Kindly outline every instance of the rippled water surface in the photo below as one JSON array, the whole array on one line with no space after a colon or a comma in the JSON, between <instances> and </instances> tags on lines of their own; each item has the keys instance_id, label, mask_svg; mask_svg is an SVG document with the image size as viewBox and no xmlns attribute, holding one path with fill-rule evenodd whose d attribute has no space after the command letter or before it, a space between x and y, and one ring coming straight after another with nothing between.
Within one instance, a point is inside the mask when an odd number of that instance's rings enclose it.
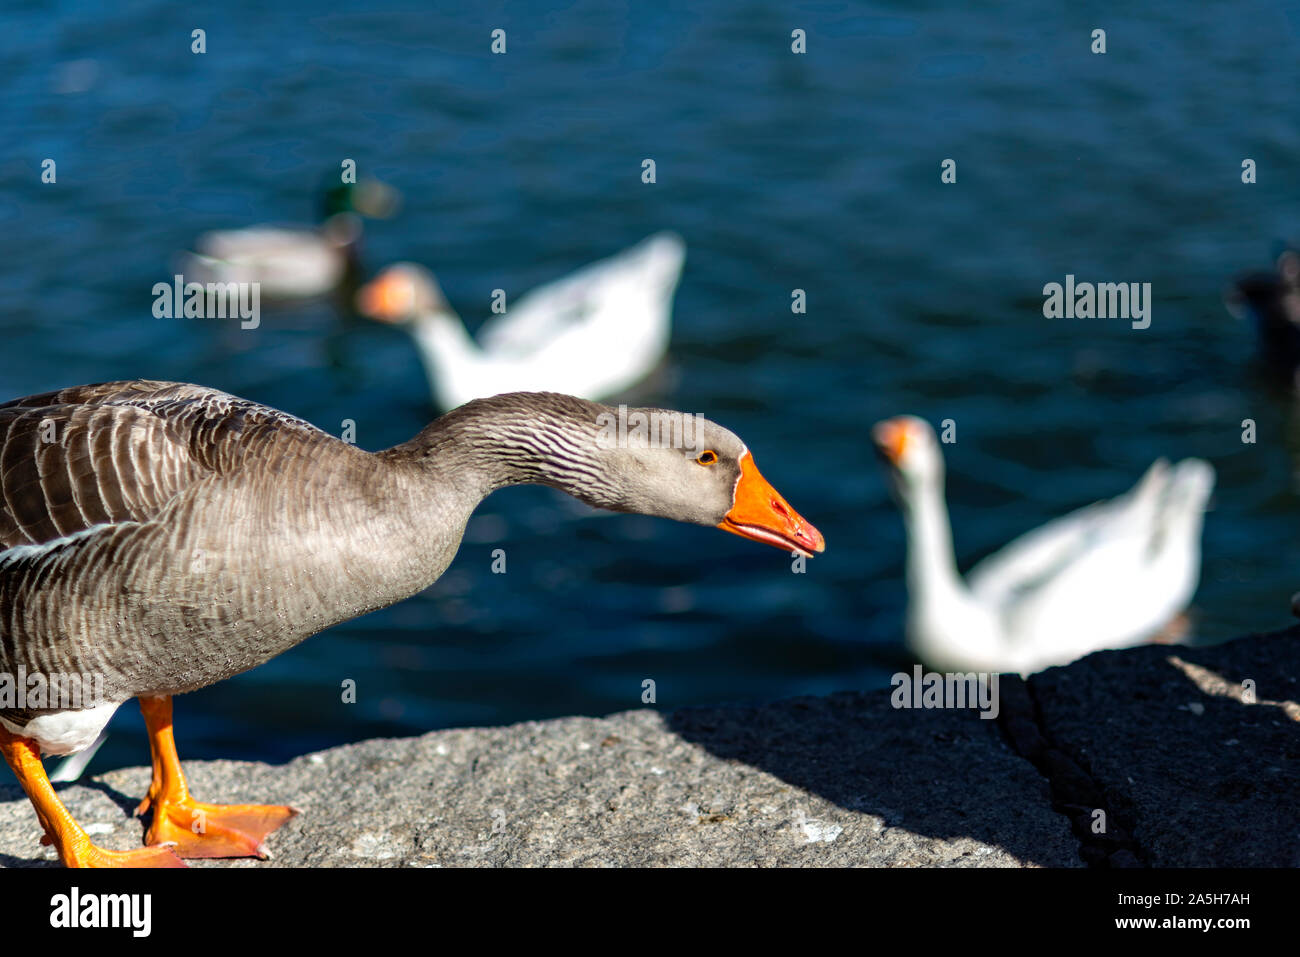
<instances>
[{"instance_id":1,"label":"rippled water surface","mask_svg":"<svg viewBox=\"0 0 1300 957\"><path fill-rule=\"evenodd\" d=\"M659 707L881 686L902 660L902 528L866 439L874 420L904 411L959 423L947 464L957 552L963 567L1043 520L1128 487L1155 456L1204 455L1219 471L1196 617L1198 641L1284 624L1300 577L1296 467L1300 430L1291 402L1266 393L1251 371L1249 331L1224 313L1220 291L1238 270L1267 265L1274 240L1297 234L1299 17L1294 7L1265 2L1161 4L1159 10L1059 11L1017 0L989 14L955 3L448 4L385 2L314 11L298 3L161 4L8 6L0 39L7 94L0 102L0 395L10 397L86 381L139 376L200 382L281 407L335 432L351 418L364 448L405 440L434 415L416 354L399 331L340 320L327 304L265 316L254 332L228 323L154 319L150 287L171 275L171 256L205 229L309 218L320 179L346 156L404 190L403 214L368 231L366 261L417 260L437 269L450 299L467 317L487 316L492 288L516 294L666 227L683 234L690 252L677 300L671 362L646 399L719 419L746 439L768 478L825 533L829 549L798 576L780 552L708 530L637 517L598 515L547 489L505 489L481 507L453 569L427 594L322 634L259 669L178 702L183 755L277 758L367 736L639 707L642 679L656 680ZM1153 283L1153 324L1143 332L1115 320L1044 320L1041 287L1065 278ZM144 760L138 713L127 707L96 767ZM1092 27L1108 29L1108 54L1088 52ZM492 28L507 29L508 54L489 54ZM42 158L58 160L58 184L39 183ZM505 546L508 574L490 574L490 551ZM958 160L958 184L940 184L940 161ZM207 54L189 53L192 28L207 29ZM790 53L792 28L807 30L808 54ZM358 681L359 703L340 703L342 679ZM1258 184L1240 183L1242 158L1258 162ZM1242 445L1242 419L1257 420L1259 444ZM808 314L790 313L793 288L807 290ZM658 183L640 182L644 157L656 159Z\"/></svg>"}]
</instances>

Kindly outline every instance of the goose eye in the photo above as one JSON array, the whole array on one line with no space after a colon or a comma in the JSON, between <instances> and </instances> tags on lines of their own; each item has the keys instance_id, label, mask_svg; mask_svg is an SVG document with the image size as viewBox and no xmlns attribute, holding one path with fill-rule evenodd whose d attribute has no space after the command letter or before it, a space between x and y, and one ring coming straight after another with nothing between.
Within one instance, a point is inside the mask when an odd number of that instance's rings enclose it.
<instances>
[{"instance_id":1,"label":"goose eye","mask_svg":"<svg viewBox=\"0 0 1300 957\"><path fill-rule=\"evenodd\" d=\"M707 466L715 464L718 459L717 453L712 450L706 450L699 455L696 460L699 464Z\"/></svg>"}]
</instances>

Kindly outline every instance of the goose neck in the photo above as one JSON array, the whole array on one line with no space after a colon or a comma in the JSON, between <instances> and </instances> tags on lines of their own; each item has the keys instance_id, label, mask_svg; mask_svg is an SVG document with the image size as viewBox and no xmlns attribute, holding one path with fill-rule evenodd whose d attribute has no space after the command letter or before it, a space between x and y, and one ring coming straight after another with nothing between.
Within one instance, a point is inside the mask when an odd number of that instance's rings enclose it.
<instances>
[{"instance_id":1,"label":"goose neck","mask_svg":"<svg viewBox=\"0 0 1300 957\"><path fill-rule=\"evenodd\" d=\"M509 485L538 484L560 489L596 507L609 508L620 500L619 488L603 466L596 439L597 417L606 407L577 398L547 393L514 393L473 400L439 418L410 441L381 454L413 471L421 482L436 484L439 489L453 488L470 509L491 492Z\"/></svg>"},{"instance_id":2,"label":"goose neck","mask_svg":"<svg viewBox=\"0 0 1300 957\"><path fill-rule=\"evenodd\" d=\"M909 539L906 570L908 589L914 603L924 605L965 594L965 586L957 572L949 516L944 497L943 479L921 483L904 504L904 519Z\"/></svg>"}]
</instances>

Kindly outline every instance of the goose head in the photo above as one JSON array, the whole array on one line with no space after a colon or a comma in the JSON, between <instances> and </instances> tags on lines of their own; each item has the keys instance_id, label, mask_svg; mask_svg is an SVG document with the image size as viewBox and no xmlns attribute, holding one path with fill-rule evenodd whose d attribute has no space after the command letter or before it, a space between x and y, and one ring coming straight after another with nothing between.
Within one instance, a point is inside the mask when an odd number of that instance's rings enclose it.
<instances>
[{"instance_id":1,"label":"goose head","mask_svg":"<svg viewBox=\"0 0 1300 957\"><path fill-rule=\"evenodd\" d=\"M824 551L824 536L795 510L760 473L748 448L734 433L702 417L685 417L693 422L691 441L673 447L653 446L641 437L610 448L607 437L598 437L598 444L604 445L606 470L619 490L614 509L716 527L733 534L807 556ZM679 415L643 409L648 415Z\"/></svg>"},{"instance_id":2,"label":"goose head","mask_svg":"<svg viewBox=\"0 0 1300 957\"><path fill-rule=\"evenodd\" d=\"M943 459L935 433L928 423L914 416L899 416L876 423L872 431L873 443L889 474L895 493L906 502L920 489L934 487L942 484L944 472Z\"/></svg>"},{"instance_id":3,"label":"goose head","mask_svg":"<svg viewBox=\"0 0 1300 957\"><path fill-rule=\"evenodd\" d=\"M415 439L391 451L457 475L460 487L471 488L475 503L495 489L517 484L540 484L559 489L598 509L647 515L716 528L808 557L825 549L823 535L788 504L759 471L745 443L731 431L701 416L660 409L613 407L553 392L507 393L471 401L444 415Z\"/></svg>"},{"instance_id":4,"label":"goose head","mask_svg":"<svg viewBox=\"0 0 1300 957\"><path fill-rule=\"evenodd\" d=\"M449 311L449 307L435 276L427 269L414 263L402 262L387 267L357 292L357 308L362 315L375 321L402 326L410 325L422 317L443 314Z\"/></svg>"}]
</instances>

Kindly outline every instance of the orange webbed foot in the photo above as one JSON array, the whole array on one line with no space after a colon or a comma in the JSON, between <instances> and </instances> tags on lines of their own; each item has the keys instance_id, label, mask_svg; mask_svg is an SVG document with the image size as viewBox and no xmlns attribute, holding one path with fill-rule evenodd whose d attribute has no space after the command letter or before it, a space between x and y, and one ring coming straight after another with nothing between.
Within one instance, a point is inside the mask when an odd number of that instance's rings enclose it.
<instances>
[{"instance_id":1,"label":"orange webbed foot","mask_svg":"<svg viewBox=\"0 0 1300 957\"><path fill-rule=\"evenodd\" d=\"M55 846L63 864L68 867L116 868L121 867L185 867L183 863L169 846L153 846L124 852L107 850L96 845L83 828L79 826L57 795L42 766L39 744L35 740L16 735L0 725L0 753L12 769L32 803L44 833L40 843Z\"/></svg>"},{"instance_id":2,"label":"orange webbed foot","mask_svg":"<svg viewBox=\"0 0 1300 957\"><path fill-rule=\"evenodd\" d=\"M191 798L175 749L172 727L172 709L170 695L140 698L141 709L150 735L153 775L148 792L135 813L140 816L151 809L153 817L145 839L148 844L174 844L176 854L183 858L270 857L263 839L298 813L295 809L285 806L205 804Z\"/></svg>"},{"instance_id":3,"label":"orange webbed foot","mask_svg":"<svg viewBox=\"0 0 1300 957\"><path fill-rule=\"evenodd\" d=\"M170 846L149 846L128 851L114 851L101 848L88 841L70 843L61 849L60 856L66 867L93 868L182 868L187 867Z\"/></svg>"},{"instance_id":4,"label":"orange webbed foot","mask_svg":"<svg viewBox=\"0 0 1300 957\"><path fill-rule=\"evenodd\" d=\"M152 805L153 818L145 840L150 846L163 843L174 844L175 854L182 858L271 857L264 843L266 837L299 812L290 807L267 805L222 805L199 802L187 797L183 800L170 802L147 798L141 807Z\"/></svg>"}]
</instances>

